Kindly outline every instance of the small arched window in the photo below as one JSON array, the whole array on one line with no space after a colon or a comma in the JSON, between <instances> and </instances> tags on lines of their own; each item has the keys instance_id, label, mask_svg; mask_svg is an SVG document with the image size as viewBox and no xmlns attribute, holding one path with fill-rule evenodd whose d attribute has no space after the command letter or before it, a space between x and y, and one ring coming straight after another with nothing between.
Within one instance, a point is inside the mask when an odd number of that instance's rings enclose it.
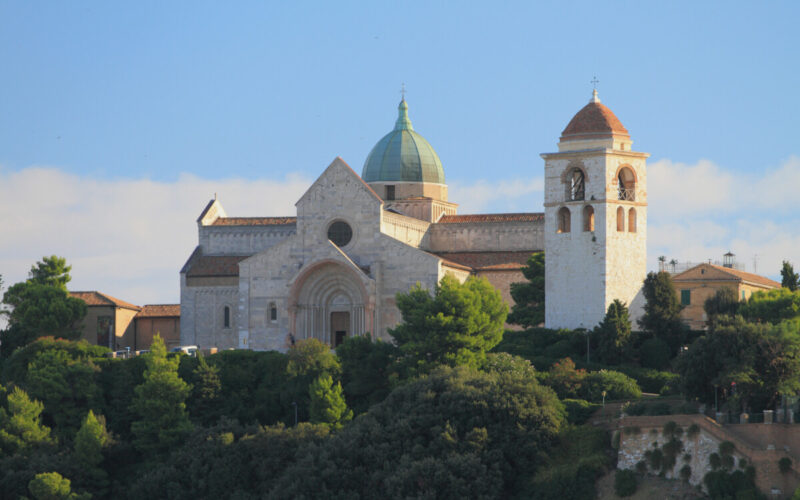
<instances>
[{"instance_id":1,"label":"small arched window","mask_svg":"<svg viewBox=\"0 0 800 500\"><path fill-rule=\"evenodd\" d=\"M557 232L560 233L566 233L570 232L571 219L571 215L569 210L567 207L563 207L558 211L557 218L558 227Z\"/></svg>"},{"instance_id":2,"label":"small arched window","mask_svg":"<svg viewBox=\"0 0 800 500\"><path fill-rule=\"evenodd\" d=\"M570 176L569 183L569 196L568 194L569 201L579 201L585 199L585 177L583 171L575 167Z\"/></svg>"},{"instance_id":3,"label":"small arched window","mask_svg":"<svg viewBox=\"0 0 800 500\"><path fill-rule=\"evenodd\" d=\"M271 304L270 302L269 313L269 318L271 322L276 322L278 318L278 313L276 304L273 301Z\"/></svg>"},{"instance_id":4,"label":"small arched window","mask_svg":"<svg viewBox=\"0 0 800 500\"><path fill-rule=\"evenodd\" d=\"M229 306L224 306L223 311L223 327L226 328L230 328L231 324L231 311Z\"/></svg>"},{"instance_id":5,"label":"small arched window","mask_svg":"<svg viewBox=\"0 0 800 500\"><path fill-rule=\"evenodd\" d=\"M592 206L586 205L583 210L583 231L590 232L595 230L594 210Z\"/></svg>"},{"instance_id":6,"label":"small arched window","mask_svg":"<svg viewBox=\"0 0 800 500\"><path fill-rule=\"evenodd\" d=\"M634 172L628 167L623 167L619 172L617 179L618 185L618 199L625 201L635 201L635 186L636 182Z\"/></svg>"},{"instance_id":7,"label":"small arched window","mask_svg":"<svg viewBox=\"0 0 800 500\"><path fill-rule=\"evenodd\" d=\"M637 230L637 225L636 212L634 208L630 208L628 212L628 232L633 232L634 234Z\"/></svg>"},{"instance_id":8,"label":"small arched window","mask_svg":"<svg viewBox=\"0 0 800 500\"><path fill-rule=\"evenodd\" d=\"M623 208L622 207L618 207L617 212L617 231L620 232L624 232L625 230L625 212Z\"/></svg>"}]
</instances>

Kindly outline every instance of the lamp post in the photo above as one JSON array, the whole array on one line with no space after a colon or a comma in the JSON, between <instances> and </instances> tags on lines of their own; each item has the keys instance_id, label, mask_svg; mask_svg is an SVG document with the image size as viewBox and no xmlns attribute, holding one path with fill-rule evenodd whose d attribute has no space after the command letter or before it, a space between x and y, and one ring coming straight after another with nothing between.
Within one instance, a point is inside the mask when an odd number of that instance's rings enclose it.
<instances>
[{"instance_id":1,"label":"lamp post","mask_svg":"<svg viewBox=\"0 0 800 500\"><path fill-rule=\"evenodd\" d=\"M607 393L605 390L601 392L603 399L603 408L605 408L605 400Z\"/></svg>"}]
</instances>

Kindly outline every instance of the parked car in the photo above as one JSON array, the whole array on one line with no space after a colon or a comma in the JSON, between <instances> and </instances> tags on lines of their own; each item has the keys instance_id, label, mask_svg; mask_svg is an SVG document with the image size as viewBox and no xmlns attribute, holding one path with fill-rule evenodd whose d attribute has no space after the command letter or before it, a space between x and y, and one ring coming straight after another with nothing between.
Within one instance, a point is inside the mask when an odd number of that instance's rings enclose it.
<instances>
[{"instance_id":1,"label":"parked car","mask_svg":"<svg viewBox=\"0 0 800 500\"><path fill-rule=\"evenodd\" d=\"M177 346L170 349L170 353L182 353L190 356L195 357L199 346L193 345L187 345L185 346Z\"/></svg>"}]
</instances>

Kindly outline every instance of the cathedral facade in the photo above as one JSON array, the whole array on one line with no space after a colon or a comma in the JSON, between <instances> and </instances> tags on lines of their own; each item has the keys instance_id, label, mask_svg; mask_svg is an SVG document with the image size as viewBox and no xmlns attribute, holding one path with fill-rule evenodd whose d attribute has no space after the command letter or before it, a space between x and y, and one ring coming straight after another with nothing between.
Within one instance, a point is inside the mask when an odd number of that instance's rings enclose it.
<instances>
[{"instance_id":1,"label":"cathedral facade","mask_svg":"<svg viewBox=\"0 0 800 500\"><path fill-rule=\"evenodd\" d=\"M644 276L637 264L631 271L625 246L643 259L646 224L643 154L630 152L630 138L608 123L613 113L570 122L561 139L558 153L546 154L545 212L502 214L457 214L457 204L449 201L443 166L433 147L413 129L405 99L399 104L396 126L377 143L367 157L360 176L337 157L296 203L294 215L283 217L228 217L218 199L210 201L197 220L199 243L181 271L181 343L205 347L285 350L293 341L315 337L335 348L349 336L367 335L389 341L388 330L401 320L394 298L418 283L431 291L448 272L463 281L471 275L486 277L511 305L510 284L524 279L520 270L531 253L546 250L547 327L595 326L603 317L607 303L617 297L631 304ZM636 200L618 199L618 180L630 174L609 173L622 158L635 179ZM611 231L618 204L633 221L635 230L622 236ZM594 209L590 235L568 229L579 225L586 206ZM583 173L583 199L571 193L576 169ZM639 211L633 216L628 215L631 207Z\"/></svg>"}]
</instances>

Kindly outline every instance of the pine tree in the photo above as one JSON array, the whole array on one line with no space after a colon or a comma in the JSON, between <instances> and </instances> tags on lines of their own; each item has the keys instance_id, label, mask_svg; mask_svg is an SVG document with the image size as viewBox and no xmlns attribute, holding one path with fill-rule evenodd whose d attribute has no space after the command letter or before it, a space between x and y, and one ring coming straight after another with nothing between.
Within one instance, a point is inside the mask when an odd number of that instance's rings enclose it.
<instances>
[{"instance_id":1,"label":"pine tree","mask_svg":"<svg viewBox=\"0 0 800 500\"><path fill-rule=\"evenodd\" d=\"M131 430L134 436L134 446L143 453L164 452L168 451L180 443L192 427L187 414L185 402L190 392L190 386L178 376L179 358L168 358L165 345L160 335L156 335L151 345L150 353L145 355L146 365L143 382L134 389L135 394L132 406L134 412L140 418L132 423Z\"/></svg>"},{"instance_id":2,"label":"pine tree","mask_svg":"<svg viewBox=\"0 0 800 500\"><path fill-rule=\"evenodd\" d=\"M527 282L512 283L510 289L511 295L515 302L508 317L508 323L515 324L528 328L543 324L545 317L544 309L545 301L545 266L544 261L545 257L543 252L533 253L528 259L526 266L522 268L522 272Z\"/></svg>"},{"instance_id":3,"label":"pine tree","mask_svg":"<svg viewBox=\"0 0 800 500\"><path fill-rule=\"evenodd\" d=\"M321 375L310 385L309 390L311 401L310 408L311 422L326 424L333 429L337 429L341 428L343 424L351 420L353 416L352 410L348 409L343 395L341 383L337 382L334 386L332 378L328 375Z\"/></svg>"},{"instance_id":4,"label":"pine tree","mask_svg":"<svg viewBox=\"0 0 800 500\"><path fill-rule=\"evenodd\" d=\"M601 323L596 328L594 332L598 344L597 353L601 360L608 364L617 364L621 362L624 357L624 351L630 339L631 329L631 324L628 309L624 303L616 298L609 306L605 317Z\"/></svg>"},{"instance_id":5,"label":"pine tree","mask_svg":"<svg viewBox=\"0 0 800 500\"><path fill-rule=\"evenodd\" d=\"M58 472L38 473L28 484L28 488L32 496L37 500L89 500L92 496L88 494L77 494L72 492L70 479L62 477Z\"/></svg>"},{"instance_id":6,"label":"pine tree","mask_svg":"<svg viewBox=\"0 0 800 500\"><path fill-rule=\"evenodd\" d=\"M202 425L207 426L214 424L220 416L218 409L218 404L221 387L221 383L218 367L209 365L203 356L198 353L198 364L193 373L193 383L192 396L190 400L190 413L193 419Z\"/></svg>"},{"instance_id":7,"label":"pine tree","mask_svg":"<svg viewBox=\"0 0 800 500\"><path fill-rule=\"evenodd\" d=\"M670 346L671 356L675 356L685 336L686 328L681 320L680 315L682 308L669 273L663 272L655 273L649 272L644 282L643 292L646 302L644 308L644 313L638 322L640 327L664 341Z\"/></svg>"},{"instance_id":8,"label":"pine tree","mask_svg":"<svg viewBox=\"0 0 800 500\"><path fill-rule=\"evenodd\" d=\"M43 410L43 404L38 401L30 399L26 392L16 386L7 398L7 405L8 409L0 408L0 450L10 455L15 453L26 452L37 446L54 443L54 439L50 435L50 429L40 423L40 416Z\"/></svg>"},{"instance_id":9,"label":"pine tree","mask_svg":"<svg viewBox=\"0 0 800 500\"><path fill-rule=\"evenodd\" d=\"M798 288L798 282L800 282L800 275L794 272L793 267L791 263L787 261L783 261L782 264L781 277L782 275L782 287L787 288L791 291L796 291Z\"/></svg>"},{"instance_id":10,"label":"pine tree","mask_svg":"<svg viewBox=\"0 0 800 500\"><path fill-rule=\"evenodd\" d=\"M105 422L101 415L98 419L90 409L76 435L74 443L74 456L80 464L80 468L85 477L75 479L80 486L100 495L106 493L109 483L107 474L101 466L104 459L103 450L109 443L110 439L105 427Z\"/></svg>"}]
</instances>

